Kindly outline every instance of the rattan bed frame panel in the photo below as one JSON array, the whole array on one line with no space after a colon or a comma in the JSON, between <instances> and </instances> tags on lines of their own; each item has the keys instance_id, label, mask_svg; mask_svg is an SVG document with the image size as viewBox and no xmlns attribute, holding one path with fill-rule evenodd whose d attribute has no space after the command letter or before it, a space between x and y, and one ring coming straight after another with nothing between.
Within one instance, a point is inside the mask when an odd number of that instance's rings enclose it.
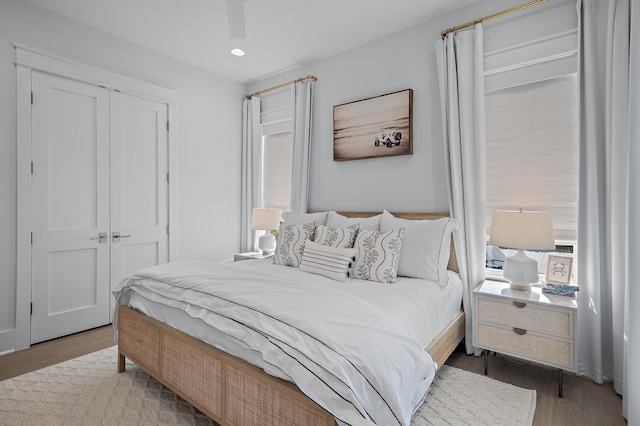
<instances>
[{"instance_id":1,"label":"rattan bed frame panel","mask_svg":"<svg viewBox=\"0 0 640 426\"><path fill-rule=\"evenodd\" d=\"M278 425L282 424L306 426L317 425L337 425L333 416L305 395L293 384L272 376L245 361L230 355L129 307L122 305L118 307L118 371L123 372L125 368L125 356L163 384L221 425L248 426ZM464 313L460 312L443 332L425 349L440 367L464 337ZM152 344L141 344L140 332L142 336L154 336ZM152 353L153 348L158 348L158 352Z\"/></svg>"},{"instance_id":2,"label":"rattan bed frame panel","mask_svg":"<svg viewBox=\"0 0 640 426\"><path fill-rule=\"evenodd\" d=\"M245 361L224 352L129 307L122 305L118 307L118 372L125 371L125 358L129 358L152 376L204 413L223 426L274 425L337 425L333 416L301 392L294 384L272 376ZM464 313L460 312L454 319L426 349L440 368L464 336ZM409 219L432 219L449 216L445 214L393 213L398 217ZM340 212L351 217L366 217L377 213ZM456 270L455 253L452 247L449 269Z\"/></svg>"},{"instance_id":3,"label":"rattan bed frame panel","mask_svg":"<svg viewBox=\"0 0 640 426\"><path fill-rule=\"evenodd\" d=\"M124 372L124 358L130 359L153 377L221 425L254 426L286 424L291 425L335 425L335 418L305 395L294 384L269 375L259 368L226 353L127 306L121 305L118 309L118 372ZM130 330L135 330L134 334L141 333L158 337L152 345L142 345L139 338L131 338ZM158 347L158 352L151 356L151 361L147 360L150 347Z\"/></svg>"}]
</instances>

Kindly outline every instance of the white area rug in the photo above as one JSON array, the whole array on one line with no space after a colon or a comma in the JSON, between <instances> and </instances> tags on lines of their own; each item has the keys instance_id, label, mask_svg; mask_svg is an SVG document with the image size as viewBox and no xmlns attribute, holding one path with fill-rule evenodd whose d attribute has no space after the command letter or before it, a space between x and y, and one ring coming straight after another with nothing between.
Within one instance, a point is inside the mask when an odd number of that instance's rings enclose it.
<instances>
[{"instance_id":1,"label":"white area rug","mask_svg":"<svg viewBox=\"0 0 640 426\"><path fill-rule=\"evenodd\" d=\"M0 425L155 425L159 424L180 425L214 425L217 424L127 360L127 372L120 374L116 373L117 353L116 346L0 382ZM489 378L444 365L440 370L424 403L415 414L411 426L438 425L531 425L536 405L536 391L523 389L499 382Z\"/></svg>"},{"instance_id":2,"label":"white area rug","mask_svg":"<svg viewBox=\"0 0 640 426\"><path fill-rule=\"evenodd\" d=\"M412 419L411 426L444 425L532 425L536 406L536 394L535 390L524 389L492 379L487 377L449 366L443 365L437 375L422 406L417 410Z\"/></svg>"}]
</instances>

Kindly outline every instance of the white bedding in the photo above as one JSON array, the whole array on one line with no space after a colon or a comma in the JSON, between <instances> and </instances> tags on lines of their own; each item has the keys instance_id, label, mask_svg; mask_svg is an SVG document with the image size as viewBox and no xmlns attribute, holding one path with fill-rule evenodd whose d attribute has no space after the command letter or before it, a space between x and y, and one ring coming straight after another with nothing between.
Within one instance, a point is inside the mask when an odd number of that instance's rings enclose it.
<instances>
[{"instance_id":1,"label":"white bedding","mask_svg":"<svg viewBox=\"0 0 640 426\"><path fill-rule=\"evenodd\" d=\"M278 265L273 265L271 259L264 259L232 263L228 266L237 269L250 269L259 271L263 274L277 275L283 272L287 274L305 281L310 284L335 287L360 297L384 310L397 320L399 325L414 338L419 341L424 349L451 321L460 311L462 307L462 284L458 273L447 271L449 275L449 283L445 288L432 281L402 277L398 277L394 284L390 284L354 279L345 283L336 281L317 275L310 274L295 268Z\"/></svg>"},{"instance_id":2,"label":"white bedding","mask_svg":"<svg viewBox=\"0 0 640 426\"><path fill-rule=\"evenodd\" d=\"M409 424L412 413L422 401L435 373L435 365L423 349L459 311L462 290L457 274L453 274L447 287L416 279L400 279L393 285L354 280L342 283L287 267L275 265L266 260L241 262L225 265L203 262L180 262L147 269L128 279L119 295L119 303L124 303L210 344L259 366L269 373L295 382L301 390L343 422L349 424ZM209 284L215 276L221 278L217 284ZM215 293L217 297L204 297L202 293ZM168 282L180 288L173 287L160 281Z\"/></svg>"}]
</instances>

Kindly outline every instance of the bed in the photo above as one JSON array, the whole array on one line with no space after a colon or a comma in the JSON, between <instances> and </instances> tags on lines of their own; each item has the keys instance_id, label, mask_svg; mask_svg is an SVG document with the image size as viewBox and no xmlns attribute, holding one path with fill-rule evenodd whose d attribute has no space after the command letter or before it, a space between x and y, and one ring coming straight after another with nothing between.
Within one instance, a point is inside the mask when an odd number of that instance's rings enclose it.
<instances>
[{"instance_id":1,"label":"bed","mask_svg":"<svg viewBox=\"0 0 640 426\"><path fill-rule=\"evenodd\" d=\"M268 356L250 350L236 350L234 338L225 340L225 333L212 334L199 312L190 312L177 306L165 306L137 293L119 302L116 325L118 332L118 372L124 371L126 357L218 423L227 425L336 425L336 416L317 403L317 395L312 399L305 395L313 395L316 385L299 382L305 392L294 384L289 371L271 367ZM447 314L447 320L433 329L414 333L410 338L418 340L439 368L464 337L464 314L459 308ZM258 276L267 276L272 270L276 271L278 265L269 266L272 261L248 261L230 265L229 269L242 274L248 285L252 285ZM414 221L440 219L447 214L393 213L394 218ZM367 296L375 304L386 298L389 306L400 304L384 294L391 287L382 285L379 292L367 290ZM449 276L454 278L458 269L452 242L447 267ZM380 213L339 212L344 218L372 218ZM413 286L415 280L398 278L396 289ZM349 288L358 293L358 288L367 285L351 279ZM327 281L324 277L314 277L307 280L310 286ZM190 271L207 266L194 263L180 265ZM393 344L403 348L404 338L394 336ZM289 267L292 275L306 274ZM412 328L413 324L401 324L405 328ZM336 293L347 299L352 296ZM174 291L166 288L167 295ZM247 287L259 291L259 287ZM186 298L184 304L191 306ZM345 290L343 285L337 291Z\"/></svg>"}]
</instances>

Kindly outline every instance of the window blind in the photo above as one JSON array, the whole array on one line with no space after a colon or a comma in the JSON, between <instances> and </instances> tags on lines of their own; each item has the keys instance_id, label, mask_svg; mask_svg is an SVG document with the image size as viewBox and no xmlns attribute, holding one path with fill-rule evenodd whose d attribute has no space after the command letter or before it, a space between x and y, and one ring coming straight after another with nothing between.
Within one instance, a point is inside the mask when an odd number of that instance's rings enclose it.
<instances>
[{"instance_id":1,"label":"window blind","mask_svg":"<svg viewBox=\"0 0 640 426\"><path fill-rule=\"evenodd\" d=\"M263 143L262 150L263 154L262 175L262 207L280 208L284 211L290 211L292 166L293 164L293 132L285 132L263 136Z\"/></svg>"},{"instance_id":2,"label":"window blind","mask_svg":"<svg viewBox=\"0 0 640 426\"><path fill-rule=\"evenodd\" d=\"M577 101L577 74L573 74L491 91L486 95L487 161L487 219L488 235L493 209L547 210L552 212L556 243L575 243L577 239L578 172Z\"/></svg>"}]
</instances>

